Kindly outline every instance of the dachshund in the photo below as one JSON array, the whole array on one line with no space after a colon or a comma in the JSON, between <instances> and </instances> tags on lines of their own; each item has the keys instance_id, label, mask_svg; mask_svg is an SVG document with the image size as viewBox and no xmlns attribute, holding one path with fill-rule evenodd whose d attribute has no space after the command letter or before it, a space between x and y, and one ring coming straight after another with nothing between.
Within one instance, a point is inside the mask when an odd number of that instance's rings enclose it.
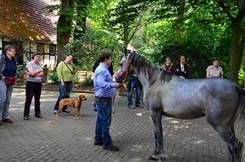
<instances>
[{"instance_id":1,"label":"dachshund","mask_svg":"<svg viewBox=\"0 0 245 162\"><path fill-rule=\"evenodd\" d=\"M86 96L82 94L81 94L76 98L74 99L70 98L66 98L62 99L59 103L59 108L57 114L56 112L56 116L58 119L60 115L64 106L70 106L75 109L74 111L74 115L76 119L79 119L80 117L80 112L82 101L85 101L86 100Z\"/></svg>"}]
</instances>

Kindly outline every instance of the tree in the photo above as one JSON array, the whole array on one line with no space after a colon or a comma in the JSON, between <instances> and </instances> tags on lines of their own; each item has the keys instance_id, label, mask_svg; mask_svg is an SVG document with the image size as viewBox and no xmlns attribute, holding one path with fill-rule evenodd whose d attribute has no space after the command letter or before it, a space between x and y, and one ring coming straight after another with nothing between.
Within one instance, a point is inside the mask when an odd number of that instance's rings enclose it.
<instances>
[{"instance_id":1,"label":"tree","mask_svg":"<svg viewBox=\"0 0 245 162\"><path fill-rule=\"evenodd\" d=\"M57 27L57 62L61 61L63 59L65 50L65 45L70 42L69 41L71 37L72 33L72 19L74 12L73 8L74 6L74 0L61 0L61 8L59 14L60 15L58 20Z\"/></svg>"},{"instance_id":2,"label":"tree","mask_svg":"<svg viewBox=\"0 0 245 162\"><path fill-rule=\"evenodd\" d=\"M57 10L59 10L59 17L57 25L57 60L58 62L63 59L65 50L65 45L70 41L75 38L76 39L80 37L85 33L86 27L87 9L89 5L91 0L61 0L61 5L52 5L48 7L50 11Z\"/></svg>"},{"instance_id":3,"label":"tree","mask_svg":"<svg viewBox=\"0 0 245 162\"><path fill-rule=\"evenodd\" d=\"M232 35L230 49L229 55L230 57L230 79L236 82L238 81L238 74L242 61L243 54L244 50L245 40L245 1L235 0L225 0L227 1L219 0L215 0L217 3L222 9L224 11L231 22L231 27Z\"/></svg>"},{"instance_id":4,"label":"tree","mask_svg":"<svg viewBox=\"0 0 245 162\"><path fill-rule=\"evenodd\" d=\"M81 37L85 33L86 29L87 10L89 6L90 2L90 0L76 0L75 7L76 14L74 16L73 20L75 21L74 34L74 39L77 39Z\"/></svg>"},{"instance_id":5,"label":"tree","mask_svg":"<svg viewBox=\"0 0 245 162\"><path fill-rule=\"evenodd\" d=\"M152 17L158 20L169 18L171 18L170 21L172 21L172 28L175 29L175 42L179 44L183 43L182 42L182 33L184 29L184 24L186 19L189 18L192 13L195 12L196 8L201 4L206 3L200 0L180 0L176 1L170 0L165 0L163 1L157 1L155 6L157 7L153 9L154 16ZM188 11L188 13L185 12Z\"/></svg>"},{"instance_id":6,"label":"tree","mask_svg":"<svg viewBox=\"0 0 245 162\"><path fill-rule=\"evenodd\" d=\"M114 29L120 36L120 38L123 42L123 49L126 49L127 45L131 41L139 27L140 26L144 11L146 10L146 7L149 1L144 0L138 1L140 0L135 0L127 1L121 0L116 6L116 7L111 10L110 9L109 16L110 16L108 25Z\"/></svg>"}]
</instances>

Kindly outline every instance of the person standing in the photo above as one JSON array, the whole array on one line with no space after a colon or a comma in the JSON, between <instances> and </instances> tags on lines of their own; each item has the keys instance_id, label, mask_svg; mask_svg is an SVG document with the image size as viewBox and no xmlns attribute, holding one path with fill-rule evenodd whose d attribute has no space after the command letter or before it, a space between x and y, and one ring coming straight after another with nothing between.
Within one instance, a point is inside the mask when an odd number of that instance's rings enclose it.
<instances>
[{"instance_id":1,"label":"person standing","mask_svg":"<svg viewBox=\"0 0 245 162\"><path fill-rule=\"evenodd\" d=\"M141 87L139 86L141 86L139 81L136 75L137 74L133 74L129 77L128 81L129 79L128 84L128 108L132 109L136 109L134 108L136 107L140 107L140 91ZM133 92L135 89L135 96L136 94L135 103L135 107L133 105Z\"/></svg>"},{"instance_id":2,"label":"person standing","mask_svg":"<svg viewBox=\"0 0 245 162\"><path fill-rule=\"evenodd\" d=\"M170 58L168 57L167 57L164 63L161 68L161 70L167 72L171 74L175 74L176 72L175 68L174 68Z\"/></svg>"},{"instance_id":3,"label":"person standing","mask_svg":"<svg viewBox=\"0 0 245 162\"><path fill-rule=\"evenodd\" d=\"M14 46L10 45L6 45L4 52L1 56L0 59L0 124L1 126L3 122L6 123L13 123L13 122L9 117L8 112L9 114L9 107L13 89L13 85L15 84L16 76L17 65L16 61L15 56L16 51Z\"/></svg>"},{"instance_id":4,"label":"person standing","mask_svg":"<svg viewBox=\"0 0 245 162\"><path fill-rule=\"evenodd\" d=\"M94 73L96 69L99 65L100 63L100 58L101 60L100 56L99 59L98 57L94 63L93 68L93 73ZM113 62L111 62L111 64L108 68L109 71L112 77L113 77L114 73L113 68ZM94 101L93 105L94 107L94 111L98 111L96 109L96 105Z\"/></svg>"},{"instance_id":5,"label":"person standing","mask_svg":"<svg viewBox=\"0 0 245 162\"><path fill-rule=\"evenodd\" d=\"M178 75L184 78L188 79L190 76L189 77L190 73L189 75L190 71L190 68L188 64L186 64L186 61L185 56L181 55L180 57L180 61L178 65L177 63L176 70L176 75Z\"/></svg>"},{"instance_id":6,"label":"person standing","mask_svg":"<svg viewBox=\"0 0 245 162\"><path fill-rule=\"evenodd\" d=\"M221 66L220 68L220 61L217 59L216 58L213 62L213 65L208 66L206 70L206 76L207 78L216 77L223 77L223 70Z\"/></svg>"},{"instance_id":7,"label":"person standing","mask_svg":"<svg viewBox=\"0 0 245 162\"><path fill-rule=\"evenodd\" d=\"M100 62L100 58L98 58L94 63L93 68L93 72L95 72L96 68L99 66ZM109 69L109 71L112 77L114 75L113 64L113 62L111 62L111 64L108 69Z\"/></svg>"},{"instance_id":8,"label":"person standing","mask_svg":"<svg viewBox=\"0 0 245 162\"><path fill-rule=\"evenodd\" d=\"M42 85L43 69L40 63L41 58L39 53L34 53L32 56L32 60L29 62L28 62L26 66L27 70L26 92L26 96L24 110L24 120L28 120L30 119L29 115L30 111L30 107L32 100L33 96L34 96L35 102L35 106L34 104L35 110L35 117L38 118L43 118L40 108L40 99L42 87Z\"/></svg>"},{"instance_id":9,"label":"person standing","mask_svg":"<svg viewBox=\"0 0 245 162\"><path fill-rule=\"evenodd\" d=\"M56 103L54 107L54 114L56 114L58 110L60 100L64 98L69 98L73 87L73 76L75 73L75 66L72 62L73 58L73 55L72 54L68 54L65 59L65 60L60 62L58 65L56 71L57 69L58 80L59 78L58 83L59 95ZM61 111L68 113L70 112L67 110L67 106L64 106L63 110Z\"/></svg>"},{"instance_id":10,"label":"person standing","mask_svg":"<svg viewBox=\"0 0 245 162\"><path fill-rule=\"evenodd\" d=\"M94 145L103 145L103 149L111 151L119 151L119 147L113 145L112 140L110 134L110 129L112 114L112 98L115 94L116 92L116 88L119 88L123 85L120 83L114 83L111 75L108 69L111 64L111 59L110 61L111 53L112 52L103 52L100 57L100 63L98 67L96 69L94 75L94 81L95 97L95 101L97 112L97 116L95 132L95 138Z\"/></svg>"}]
</instances>

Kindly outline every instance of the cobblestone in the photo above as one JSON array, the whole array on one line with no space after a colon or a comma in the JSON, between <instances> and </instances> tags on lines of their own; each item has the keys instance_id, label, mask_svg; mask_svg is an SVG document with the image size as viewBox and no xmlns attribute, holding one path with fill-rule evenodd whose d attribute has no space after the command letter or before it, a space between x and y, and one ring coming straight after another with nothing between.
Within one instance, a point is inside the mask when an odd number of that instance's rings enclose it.
<instances>
[{"instance_id":1,"label":"cobblestone","mask_svg":"<svg viewBox=\"0 0 245 162\"><path fill-rule=\"evenodd\" d=\"M41 99L41 108L44 118L38 119L34 117L33 103L31 109L31 118L28 122L23 120L23 114L25 94L23 89L14 89L10 110L10 117L14 120L15 124L5 124L0 127L0 144L1 148L0 155L0 162L7 162L40 161L51 162L55 161L60 162L66 161L75 162L84 162L88 161L99 162L122 162L126 161L133 162L147 162L149 157L153 151L154 147L153 123L149 117L149 112L146 108L132 109L127 109L127 104L126 97L120 97L118 106L113 115L111 130L111 135L115 145L120 147L120 152L110 152L103 150L101 146L94 146L93 143L96 114L93 110L93 94L86 94L88 99L82 104L81 119L76 120L72 114L63 114L58 120L53 113L53 107L57 96L57 92L43 91ZM164 141L165 151L168 158L167 162L223 162L228 161L228 150L226 145L213 129L207 123L204 118L192 120L181 120L165 117L163 119ZM244 129L240 129L240 134L244 137ZM75 96L78 94L72 94Z\"/></svg>"}]
</instances>

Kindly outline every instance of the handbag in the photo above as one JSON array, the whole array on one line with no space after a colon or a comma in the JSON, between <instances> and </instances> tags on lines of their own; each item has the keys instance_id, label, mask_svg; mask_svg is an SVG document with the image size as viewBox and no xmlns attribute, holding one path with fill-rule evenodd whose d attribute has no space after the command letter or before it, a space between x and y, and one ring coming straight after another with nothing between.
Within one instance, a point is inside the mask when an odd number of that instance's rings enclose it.
<instances>
[{"instance_id":1,"label":"handbag","mask_svg":"<svg viewBox=\"0 0 245 162\"><path fill-rule=\"evenodd\" d=\"M16 80L16 77L6 77L5 80L5 84L9 86L10 85L14 85Z\"/></svg>"}]
</instances>

